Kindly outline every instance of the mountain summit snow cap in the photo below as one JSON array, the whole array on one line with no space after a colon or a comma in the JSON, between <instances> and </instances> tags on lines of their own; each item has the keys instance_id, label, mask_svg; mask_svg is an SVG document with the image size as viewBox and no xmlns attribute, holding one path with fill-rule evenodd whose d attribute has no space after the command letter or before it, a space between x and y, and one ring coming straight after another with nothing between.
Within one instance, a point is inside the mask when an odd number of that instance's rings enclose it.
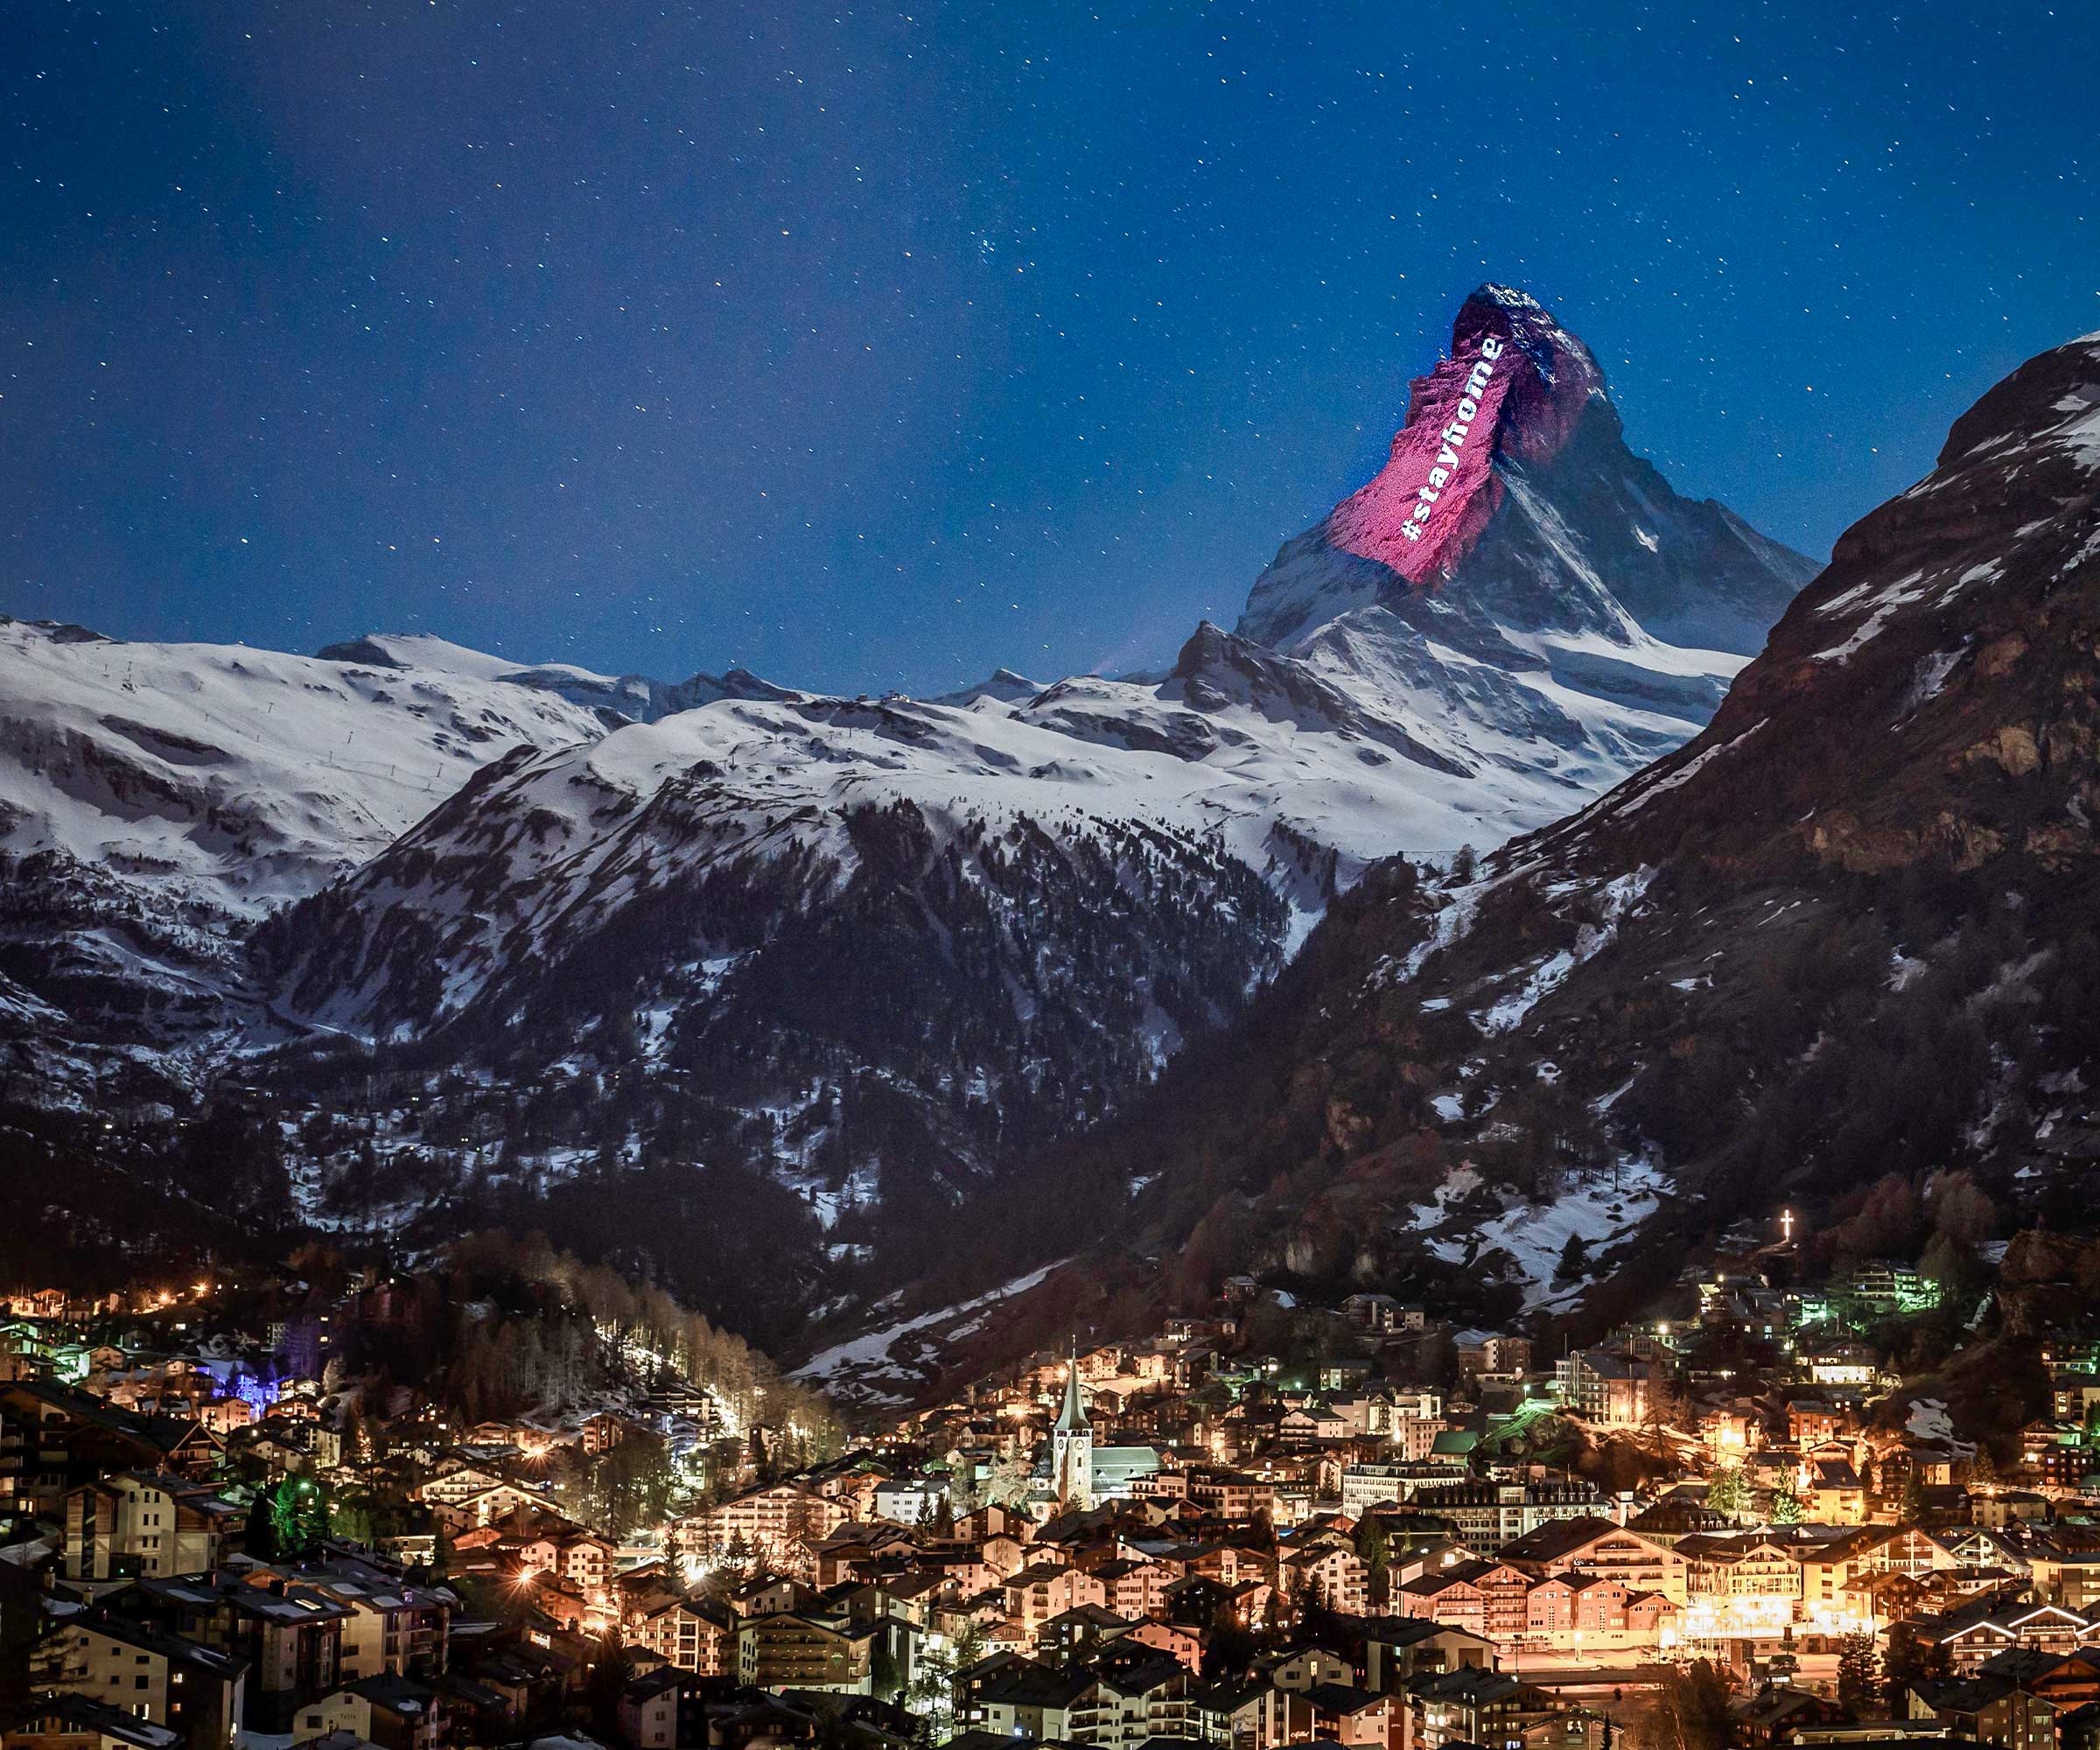
<instances>
[{"instance_id":1,"label":"mountain summit snow cap","mask_svg":"<svg viewBox=\"0 0 2100 1750\"><path fill-rule=\"evenodd\" d=\"M1516 289L1485 284L1467 298L1454 320L1451 355L1411 385L1407 419L1380 474L1330 514L1326 532L1333 546L1386 565L1414 584L1433 583L1451 574L1484 530L1503 490L1490 465L1499 451L1531 464L1548 460L1565 443L1590 396L1605 393L1602 374L1586 346L1563 328L1536 299Z\"/></svg>"}]
</instances>

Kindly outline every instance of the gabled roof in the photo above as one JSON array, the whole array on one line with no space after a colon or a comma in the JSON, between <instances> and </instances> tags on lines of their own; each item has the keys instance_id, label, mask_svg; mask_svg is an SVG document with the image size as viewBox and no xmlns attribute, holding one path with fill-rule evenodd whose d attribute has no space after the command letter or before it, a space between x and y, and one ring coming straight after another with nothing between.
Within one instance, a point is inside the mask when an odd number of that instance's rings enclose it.
<instances>
[{"instance_id":1,"label":"gabled roof","mask_svg":"<svg viewBox=\"0 0 2100 1750\"><path fill-rule=\"evenodd\" d=\"M1061 1625L1075 1627L1083 1625L1103 1628L1124 1628L1135 1627L1135 1623L1103 1606L1088 1603L1074 1606L1050 1618L1044 1627L1053 1628Z\"/></svg>"},{"instance_id":2,"label":"gabled roof","mask_svg":"<svg viewBox=\"0 0 2100 1750\"><path fill-rule=\"evenodd\" d=\"M2079 1647L2066 1654L2037 1648L2009 1647L1991 1656L1980 1666L1980 1673L2009 1677L2026 1684L2072 1666L2084 1667L2082 1676L2100 1676L2100 1648Z\"/></svg>"},{"instance_id":3,"label":"gabled roof","mask_svg":"<svg viewBox=\"0 0 2100 1750\"><path fill-rule=\"evenodd\" d=\"M68 1731L94 1732L141 1750L171 1750L183 1742L181 1734L169 1728L158 1726L126 1712L77 1693L62 1691L31 1704L9 1718L5 1726L10 1736L26 1731L33 1723L57 1718Z\"/></svg>"},{"instance_id":4,"label":"gabled roof","mask_svg":"<svg viewBox=\"0 0 2100 1750\"><path fill-rule=\"evenodd\" d=\"M1523 1686L1515 1676L1480 1666L1468 1665L1428 1677L1410 1685L1413 1692L1428 1699L1479 1702L1503 1699L1520 1691Z\"/></svg>"},{"instance_id":5,"label":"gabled roof","mask_svg":"<svg viewBox=\"0 0 2100 1750\"><path fill-rule=\"evenodd\" d=\"M1598 1516L1586 1516L1573 1519L1550 1521L1502 1547L1501 1556L1505 1562L1544 1564L1561 1559L1607 1536L1631 1536L1665 1557L1672 1553L1666 1546L1658 1545L1607 1518Z\"/></svg>"},{"instance_id":6,"label":"gabled roof","mask_svg":"<svg viewBox=\"0 0 2100 1750\"><path fill-rule=\"evenodd\" d=\"M423 1713L435 1696L434 1690L402 1674L381 1672L342 1686L346 1692L356 1695L373 1705L406 1717Z\"/></svg>"},{"instance_id":7,"label":"gabled roof","mask_svg":"<svg viewBox=\"0 0 2100 1750\"><path fill-rule=\"evenodd\" d=\"M1406 1583L1401 1590L1418 1596L1433 1597L1453 1585L1476 1586L1484 1579L1498 1572L1506 1571L1521 1576L1521 1572L1501 1561L1476 1559L1425 1574Z\"/></svg>"},{"instance_id":8,"label":"gabled roof","mask_svg":"<svg viewBox=\"0 0 2100 1750\"><path fill-rule=\"evenodd\" d=\"M1012 1667L985 1680L976 1692L976 1699L985 1704L1036 1708L1068 1708L1096 1682L1095 1673L1081 1666L1060 1671L1030 1661L1016 1659Z\"/></svg>"},{"instance_id":9,"label":"gabled roof","mask_svg":"<svg viewBox=\"0 0 2100 1750\"><path fill-rule=\"evenodd\" d=\"M676 1689L696 1675L668 1663L634 1680L622 1690L622 1700L638 1705L665 1691Z\"/></svg>"},{"instance_id":10,"label":"gabled roof","mask_svg":"<svg viewBox=\"0 0 2100 1750\"><path fill-rule=\"evenodd\" d=\"M1175 1683L1185 1682L1191 1676L1186 1665L1170 1656L1162 1655L1122 1669L1097 1673L1101 1685L1124 1696L1139 1696Z\"/></svg>"},{"instance_id":11,"label":"gabled roof","mask_svg":"<svg viewBox=\"0 0 2100 1750\"><path fill-rule=\"evenodd\" d=\"M1487 1646L1486 1638L1467 1628L1428 1619L1386 1616L1368 1620L1363 1628L1368 1641L1398 1648L1441 1635L1456 1635Z\"/></svg>"},{"instance_id":12,"label":"gabled roof","mask_svg":"<svg viewBox=\"0 0 2100 1750\"><path fill-rule=\"evenodd\" d=\"M1314 1685L1306 1692L1306 1698L1318 1711L1340 1716L1357 1713L1392 1700L1389 1696L1340 1684L1325 1683Z\"/></svg>"},{"instance_id":13,"label":"gabled roof","mask_svg":"<svg viewBox=\"0 0 2100 1750\"><path fill-rule=\"evenodd\" d=\"M1078 1354L1074 1344L1068 1366L1064 1397L1060 1413L1054 1425L1055 1431L1067 1433L1091 1431L1078 1375Z\"/></svg>"},{"instance_id":14,"label":"gabled roof","mask_svg":"<svg viewBox=\"0 0 2100 1750\"><path fill-rule=\"evenodd\" d=\"M248 1662L239 1656L208 1648L178 1635L165 1633L151 1627L105 1614L89 1620L74 1620L66 1626L80 1628L137 1650L158 1656L174 1665L179 1665L228 1682L236 1679L248 1670Z\"/></svg>"}]
</instances>

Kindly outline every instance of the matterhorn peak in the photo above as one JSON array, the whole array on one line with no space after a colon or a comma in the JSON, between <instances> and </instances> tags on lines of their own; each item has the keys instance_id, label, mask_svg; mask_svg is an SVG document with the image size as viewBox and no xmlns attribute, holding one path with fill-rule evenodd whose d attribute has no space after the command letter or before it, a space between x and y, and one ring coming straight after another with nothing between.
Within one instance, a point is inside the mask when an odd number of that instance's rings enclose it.
<instances>
[{"instance_id":1,"label":"matterhorn peak","mask_svg":"<svg viewBox=\"0 0 2100 1750\"><path fill-rule=\"evenodd\" d=\"M1334 547L1382 564L1414 584L1434 583L1449 575L1476 543L1501 500L1503 486L1493 466L1499 447L1530 464L1547 463L1565 444L1592 394L1603 395L1602 375L1587 348L1563 328L1537 301L1521 290L1487 284L1467 297L1454 322L1450 355L1412 384L1406 422L1393 441L1388 463L1376 477L1330 513L1326 531Z\"/></svg>"},{"instance_id":2,"label":"matterhorn peak","mask_svg":"<svg viewBox=\"0 0 2100 1750\"><path fill-rule=\"evenodd\" d=\"M1683 500L1654 467L1630 452L1594 355L1536 298L1518 289L1488 283L1469 294L1454 316L1449 354L1410 384L1404 419L1380 472L1281 551L1256 584L1236 633L1279 649L1294 649L1348 613L1376 606L1426 630L1433 620L1440 643L1497 659L1502 636L1576 635L1633 651L1646 638L1746 658L1815 565L1757 534L1720 506Z\"/></svg>"}]
</instances>

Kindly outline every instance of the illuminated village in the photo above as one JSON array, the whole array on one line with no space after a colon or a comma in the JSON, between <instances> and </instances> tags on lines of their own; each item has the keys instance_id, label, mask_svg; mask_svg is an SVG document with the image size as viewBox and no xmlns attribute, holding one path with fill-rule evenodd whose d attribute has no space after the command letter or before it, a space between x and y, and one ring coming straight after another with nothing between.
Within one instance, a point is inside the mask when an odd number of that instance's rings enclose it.
<instances>
[{"instance_id":1,"label":"illuminated village","mask_svg":"<svg viewBox=\"0 0 2100 1750\"><path fill-rule=\"evenodd\" d=\"M563 1259L480 1253L454 1263L449 1287L331 1261L83 1299L46 1289L15 1296L0 1399L1 1616L8 1750L379 1745L384 1750L556 1740L671 1750L772 1743L1222 1745L1524 1746L1855 1744L1928 1739L2082 1747L2100 1730L2100 1482L2087 1473L2100 1342L2064 1326L2020 1339L2047 1376L2051 1413L2010 1430L1970 1430L1894 1362L1930 1321L1981 1322L1920 1269L1868 1260L1800 1284L1795 1217L1779 1214L1776 1242L1742 1244L1669 1296L1676 1310L1552 1356L1516 1333L1453 1328L1430 1308L1372 1292L1315 1309L1245 1277L1143 1341L1085 1341L849 1435L822 1401L704 1322ZM478 1381L514 1376L538 1408L464 1420L458 1366L419 1386L406 1369L459 1291Z\"/></svg>"}]
</instances>

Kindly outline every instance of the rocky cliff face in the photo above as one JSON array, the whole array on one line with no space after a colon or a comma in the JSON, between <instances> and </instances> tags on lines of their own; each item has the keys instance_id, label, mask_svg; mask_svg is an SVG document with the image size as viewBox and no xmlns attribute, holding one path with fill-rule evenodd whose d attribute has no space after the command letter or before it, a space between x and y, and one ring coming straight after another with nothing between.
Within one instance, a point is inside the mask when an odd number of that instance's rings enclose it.
<instances>
[{"instance_id":1,"label":"rocky cliff face","mask_svg":"<svg viewBox=\"0 0 2100 1750\"><path fill-rule=\"evenodd\" d=\"M1828 570L1782 616L1763 658L1743 675L1707 732L1567 830L1567 842L1656 846L1658 833L1689 825L1715 834L1706 854L1757 866L1804 853L1820 864L1870 873L1920 863L1970 872L2011 857L2046 872L2073 872L2090 852L2095 720L2093 613L2096 495L2100 492L2100 340L2087 339L2034 359L1989 393L1953 427L1934 473L1845 532ZM1654 796L1688 787L1693 793L1642 822ZM1687 819L1698 797L1725 803Z\"/></svg>"},{"instance_id":2,"label":"rocky cliff face","mask_svg":"<svg viewBox=\"0 0 2100 1750\"><path fill-rule=\"evenodd\" d=\"M1489 284L1471 295L1454 320L1451 355L1411 385L1406 420L1379 475L1281 551L1256 584L1237 631L1286 651L1362 609L1382 608L1424 640L1457 639L1465 655L1518 671L1544 665L1573 690L1635 701L1702 701L1706 716L1738 665L1699 659L1699 650L1751 656L1814 564L1754 532L1720 505L1681 499L1656 469L1628 451L1601 371L1588 349L1524 293Z\"/></svg>"}]
</instances>

